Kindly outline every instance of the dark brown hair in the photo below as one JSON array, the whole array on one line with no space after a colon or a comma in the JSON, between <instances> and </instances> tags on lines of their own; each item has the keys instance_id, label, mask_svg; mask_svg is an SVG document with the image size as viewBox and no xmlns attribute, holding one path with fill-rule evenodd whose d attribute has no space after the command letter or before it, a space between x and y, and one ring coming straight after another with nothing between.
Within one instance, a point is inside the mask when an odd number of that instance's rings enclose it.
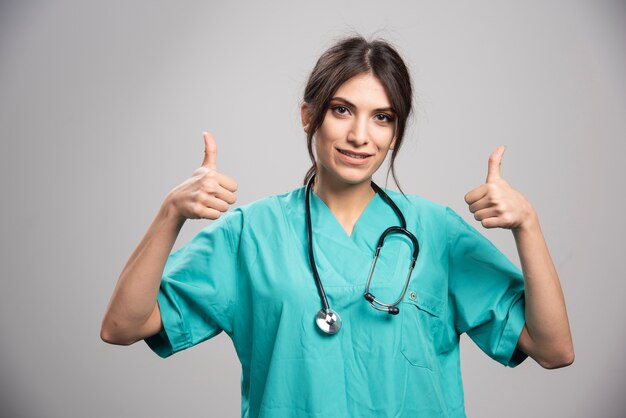
<instances>
[{"instance_id":1,"label":"dark brown hair","mask_svg":"<svg viewBox=\"0 0 626 418\"><path fill-rule=\"evenodd\" d=\"M395 139L395 145L392 151L390 166L386 176L391 171L395 184L401 189L395 174L394 165L395 159L401 147L407 120L412 110L412 85L409 72L404 62L393 46L381 39L369 41L360 36L353 36L339 41L321 55L311 73L304 91L304 102L307 103L310 121L307 133L307 146L309 155L313 164L306 173L304 180L304 185L316 171L316 162L312 149L312 139L318 128L322 125L331 99L341 85L353 77L363 73L370 73L377 77L384 87L396 116Z\"/></svg>"}]
</instances>

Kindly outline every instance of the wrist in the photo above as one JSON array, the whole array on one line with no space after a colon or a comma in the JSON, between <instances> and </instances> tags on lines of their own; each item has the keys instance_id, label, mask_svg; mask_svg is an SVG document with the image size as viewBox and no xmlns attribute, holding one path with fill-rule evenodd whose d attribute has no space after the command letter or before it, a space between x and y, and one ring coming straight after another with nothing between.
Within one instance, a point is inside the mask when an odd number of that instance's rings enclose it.
<instances>
[{"instance_id":1,"label":"wrist","mask_svg":"<svg viewBox=\"0 0 626 418\"><path fill-rule=\"evenodd\" d=\"M520 233L524 233L529 232L536 231L540 230L539 219L534 209L532 206L528 208L527 214L516 228L513 228L513 234Z\"/></svg>"},{"instance_id":2,"label":"wrist","mask_svg":"<svg viewBox=\"0 0 626 418\"><path fill-rule=\"evenodd\" d=\"M170 223L175 224L179 229L185 223L186 218L181 215L178 211L175 204L174 204L169 195L168 195L162 204L159 210L158 216Z\"/></svg>"}]
</instances>

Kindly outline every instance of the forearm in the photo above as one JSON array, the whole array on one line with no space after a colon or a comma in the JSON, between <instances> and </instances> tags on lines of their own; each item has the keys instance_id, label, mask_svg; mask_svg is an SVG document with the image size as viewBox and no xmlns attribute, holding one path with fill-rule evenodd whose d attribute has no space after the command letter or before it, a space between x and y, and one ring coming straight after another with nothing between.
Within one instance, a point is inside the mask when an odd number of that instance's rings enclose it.
<instances>
[{"instance_id":1,"label":"forearm","mask_svg":"<svg viewBox=\"0 0 626 418\"><path fill-rule=\"evenodd\" d=\"M525 281L526 330L527 334L520 337L520 348L545 367L552 368L571 364L574 355L571 335L564 298L558 275L551 258L537 216L534 210L525 223L513 231Z\"/></svg>"},{"instance_id":2,"label":"forearm","mask_svg":"<svg viewBox=\"0 0 626 418\"><path fill-rule=\"evenodd\" d=\"M132 340L133 335L147 322L155 307L162 275L166 262L185 219L180 219L165 202L155 217L141 241L130 257L120 275L103 320L101 334L111 342L123 342Z\"/></svg>"}]
</instances>

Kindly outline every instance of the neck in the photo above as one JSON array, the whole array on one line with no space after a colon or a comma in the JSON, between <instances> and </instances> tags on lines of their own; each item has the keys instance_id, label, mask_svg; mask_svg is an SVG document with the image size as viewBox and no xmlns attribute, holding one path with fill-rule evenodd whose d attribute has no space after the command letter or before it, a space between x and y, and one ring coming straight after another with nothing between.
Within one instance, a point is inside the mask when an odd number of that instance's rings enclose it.
<instances>
[{"instance_id":1,"label":"neck","mask_svg":"<svg viewBox=\"0 0 626 418\"><path fill-rule=\"evenodd\" d=\"M313 190L318 197L325 203L339 221L345 228L350 230L360 215L376 193L371 186L371 179L358 184L347 184L343 182L335 181L329 176L325 176L323 172L317 172L314 182Z\"/></svg>"}]
</instances>

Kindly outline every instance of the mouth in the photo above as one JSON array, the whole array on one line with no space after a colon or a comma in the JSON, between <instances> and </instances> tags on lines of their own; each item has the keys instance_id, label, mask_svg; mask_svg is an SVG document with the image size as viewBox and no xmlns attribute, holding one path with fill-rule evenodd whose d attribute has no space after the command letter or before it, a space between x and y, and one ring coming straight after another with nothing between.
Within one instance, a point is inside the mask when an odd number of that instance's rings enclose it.
<instances>
[{"instance_id":1,"label":"mouth","mask_svg":"<svg viewBox=\"0 0 626 418\"><path fill-rule=\"evenodd\" d=\"M337 148L337 149L341 154L357 159L365 159L370 156L371 156L371 154L360 152L350 151Z\"/></svg>"}]
</instances>

